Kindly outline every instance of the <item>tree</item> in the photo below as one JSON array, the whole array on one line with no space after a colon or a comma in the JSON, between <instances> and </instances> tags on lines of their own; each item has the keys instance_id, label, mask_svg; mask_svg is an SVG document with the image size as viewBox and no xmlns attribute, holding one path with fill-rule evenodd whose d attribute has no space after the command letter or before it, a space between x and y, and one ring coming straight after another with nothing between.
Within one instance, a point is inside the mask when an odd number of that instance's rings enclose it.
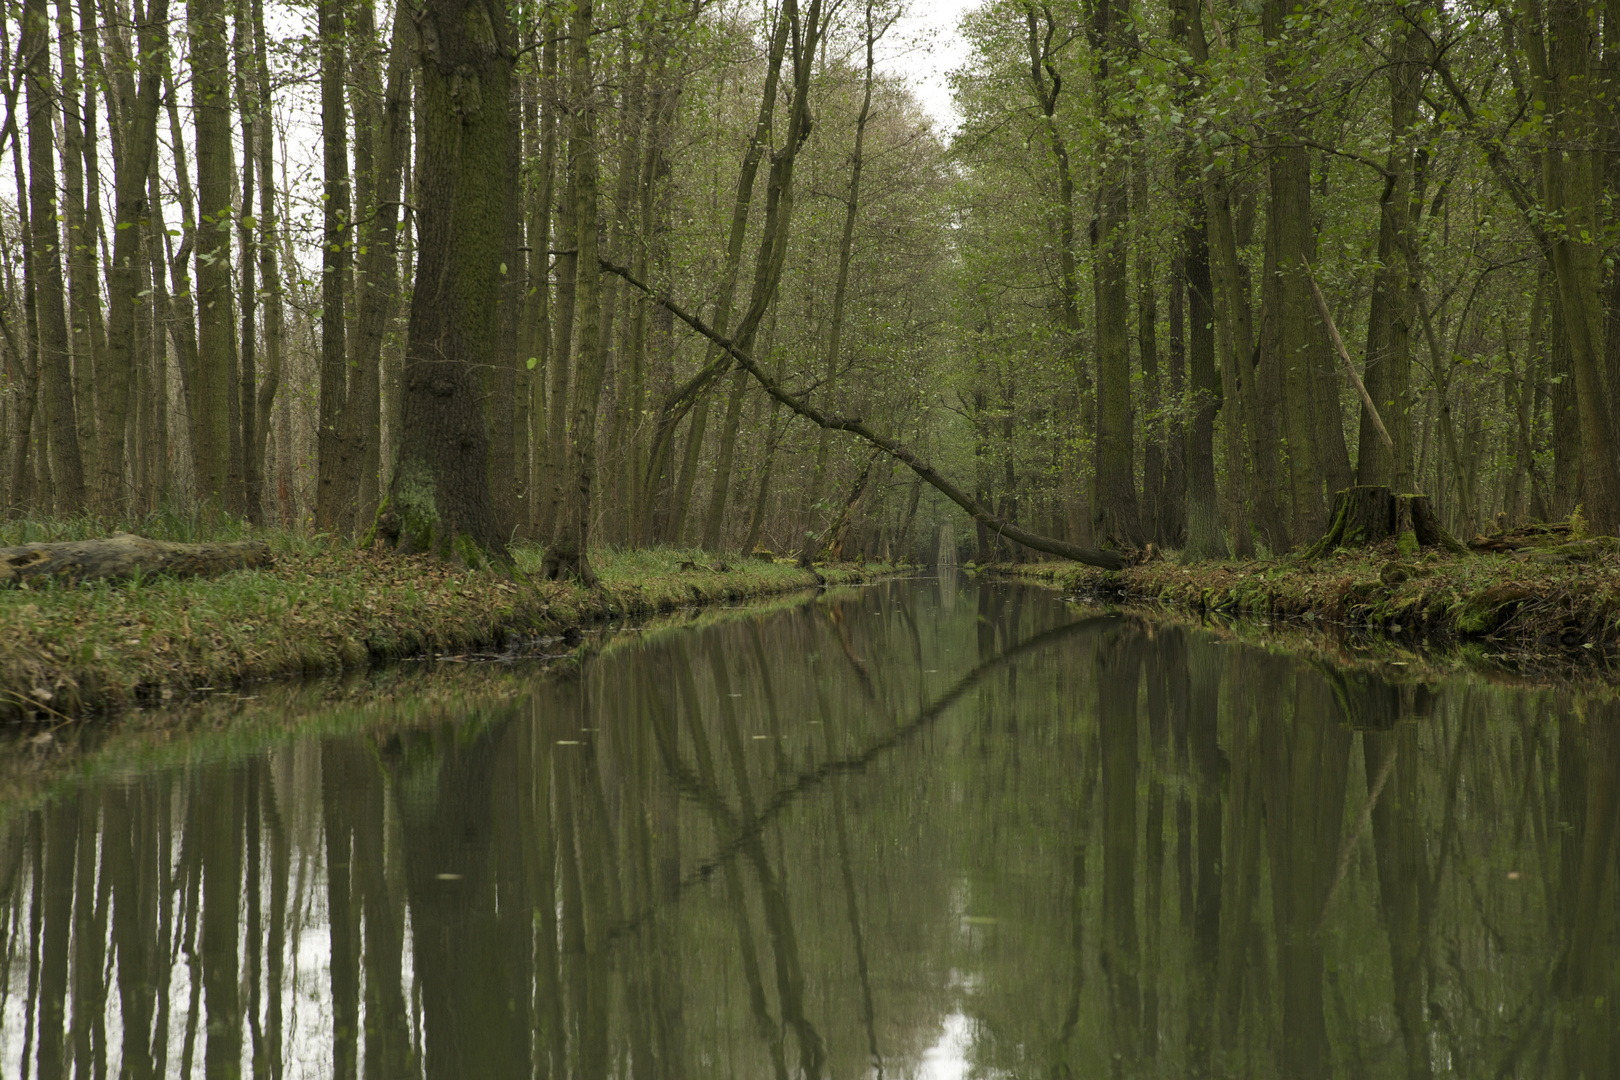
<instances>
[{"instance_id":1,"label":"tree","mask_svg":"<svg viewBox=\"0 0 1620 1080\"><path fill-rule=\"evenodd\" d=\"M421 76L420 168L415 177L419 237L405 361L400 445L388 495L378 517L378 534L402 552L427 552L468 563L508 560L505 538L498 531L489 490L487 463L488 434L475 366L492 353L506 187L504 170L488 168L488 162L504 160L510 121L508 102L514 50L504 5L488 0L427 0L418 21Z\"/></svg>"}]
</instances>

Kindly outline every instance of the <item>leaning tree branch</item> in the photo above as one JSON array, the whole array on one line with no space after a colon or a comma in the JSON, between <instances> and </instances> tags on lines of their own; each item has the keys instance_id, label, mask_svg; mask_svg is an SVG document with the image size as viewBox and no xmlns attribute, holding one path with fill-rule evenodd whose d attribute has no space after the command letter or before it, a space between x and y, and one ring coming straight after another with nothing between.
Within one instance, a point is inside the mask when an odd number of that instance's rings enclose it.
<instances>
[{"instance_id":1,"label":"leaning tree branch","mask_svg":"<svg viewBox=\"0 0 1620 1080\"><path fill-rule=\"evenodd\" d=\"M897 440L880 435L858 419L827 415L782 389L749 355L666 295L660 295L625 268L604 259L598 259L602 269L619 276L725 352L754 377L769 395L822 429L849 432L907 465L910 469L966 512L972 519L1001 536L1038 551L1114 571L1126 566L1126 559L1117 552L1088 548L1028 531L988 510Z\"/></svg>"}]
</instances>

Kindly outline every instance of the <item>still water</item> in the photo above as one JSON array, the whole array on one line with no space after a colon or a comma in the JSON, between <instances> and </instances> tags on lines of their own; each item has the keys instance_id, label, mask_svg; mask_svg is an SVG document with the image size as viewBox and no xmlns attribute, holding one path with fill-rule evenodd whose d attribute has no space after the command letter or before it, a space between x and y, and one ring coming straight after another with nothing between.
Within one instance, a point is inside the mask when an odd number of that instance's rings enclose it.
<instances>
[{"instance_id":1,"label":"still water","mask_svg":"<svg viewBox=\"0 0 1620 1080\"><path fill-rule=\"evenodd\" d=\"M0 815L0 1075L412 1078L535 1077L1614 1077L1620 1069L1614 849L1620 809L1620 716L1607 698L1496 686L1476 678L1402 684L1228 641L1201 630L1088 613L1018 586L914 580L678 629L624 634L569 676L483 678L425 708L387 703L248 749L183 751L61 785L51 800Z\"/></svg>"}]
</instances>

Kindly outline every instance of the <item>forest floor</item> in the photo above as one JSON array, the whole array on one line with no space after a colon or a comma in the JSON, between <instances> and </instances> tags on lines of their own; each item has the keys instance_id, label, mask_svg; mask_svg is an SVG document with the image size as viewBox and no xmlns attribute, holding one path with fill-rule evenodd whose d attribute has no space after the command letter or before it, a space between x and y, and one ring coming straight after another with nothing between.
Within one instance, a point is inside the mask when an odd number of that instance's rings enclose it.
<instances>
[{"instance_id":1,"label":"forest floor","mask_svg":"<svg viewBox=\"0 0 1620 1080\"><path fill-rule=\"evenodd\" d=\"M89 713L170 702L263 680L339 672L415 655L460 661L476 654L568 653L578 642L580 630L601 622L832 585L856 584L898 570L883 564L821 566L813 571L773 558L734 559L665 547L592 553L601 588L590 590L574 583L542 582L535 578L543 552L534 546L513 549L520 575L458 569L425 556L398 556L321 537L307 538L269 533L275 563L267 569L237 571L211 578L153 577L115 583L50 584L0 590L0 721L61 722ZM6 528L0 535L5 544L23 543ZM34 534L25 540L65 538Z\"/></svg>"},{"instance_id":2,"label":"forest floor","mask_svg":"<svg viewBox=\"0 0 1620 1080\"><path fill-rule=\"evenodd\" d=\"M1358 649L1434 652L1441 648L1463 663L1517 672L1534 678L1567 677L1620 681L1620 543L1602 539L1512 551L1426 552L1414 556L1399 554L1393 541L1369 547L1335 550L1311 561L1292 555L1274 559L1190 563L1160 557L1113 573L1067 563L1000 564L988 569L994 575L1046 582L1084 601L1189 612L1227 624L1247 621L1259 626L1323 629L1349 636Z\"/></svg>"}]
</instances>

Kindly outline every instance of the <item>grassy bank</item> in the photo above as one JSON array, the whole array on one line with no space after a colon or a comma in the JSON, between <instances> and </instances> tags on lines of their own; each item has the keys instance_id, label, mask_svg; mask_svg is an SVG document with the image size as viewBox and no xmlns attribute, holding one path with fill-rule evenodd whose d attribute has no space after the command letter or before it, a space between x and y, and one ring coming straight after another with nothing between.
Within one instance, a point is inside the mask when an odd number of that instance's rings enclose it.
<instances>
[{"instance_id":1,"label":"grassy bank","mask_svg":"<svg viewBox=\"0 0 1620 1080\"><path fill-rule=\"evenodd\" d=\"M607 657L621 649L642 647L666 634L686 634L697 628L794 609L805 602L802 590L750 601L744 606L713 605L640 618L619 632L586 633L576 646L554 641L549 647L516 657L486 657L477 662L403 662L347 671L334 678L280 680L241 689L189 696L162 708L132 708L95 722L53 725L0 725L0 827L7 816L40 805L62 787L217 758L239 758L312 736L386 733L444 719L474 717L511 705L530 693L537 675L574 673L587 657ZM847 602L854 590L834 588L817 595L816 603Z\"/></svg>"},{"instance_id":2,"label":"grassy bank","mask_svg":"<svg viewBox=\"0 0 1620 1080\"><path fill-rule=\"evenodd\" d=\"M1042 563L996 567L998 573L1047 582L1086 599L1175 608L1271 622L1326 623L1413 640L1477 642L1489 645L1488 651L1543 656L1603 653L1620 646L1620 550L1606 541L1536 551L1401 555L1392 546L1340 550L1310 561L1291 556L1278 559L1184 564L1162 558L1111 573L1065 563Z\"/></svg>"},{"instance_id":3,"label":"grassy bank","mask_svg":"<svg viewBox=\"0 0 1620 1080\"><path fill-rule=\"evenodd\" d=\"M602 620L747 599L827 584L852 584L892 571L883 565L820 567L815 573L778 560L727 560L706 553L664 548L594 553L601 588L515 580L494 572L460 570L428 559L365 551L335 540L261 533L273 545L274 567L204 579L151 578L115 584L99 583L0 590L0 720L59 719L259 680L343 671L405 656L522 648ZM0 546L40 540L72 539L98 528L91 522L48 527L32 523L0 529ZM215 529L205 535L172 521L142 523L161 540L236 539ZM530 575L540 567L541 549L523 546L514 552L520 570Z\"/></svg>"}]
</instances>

